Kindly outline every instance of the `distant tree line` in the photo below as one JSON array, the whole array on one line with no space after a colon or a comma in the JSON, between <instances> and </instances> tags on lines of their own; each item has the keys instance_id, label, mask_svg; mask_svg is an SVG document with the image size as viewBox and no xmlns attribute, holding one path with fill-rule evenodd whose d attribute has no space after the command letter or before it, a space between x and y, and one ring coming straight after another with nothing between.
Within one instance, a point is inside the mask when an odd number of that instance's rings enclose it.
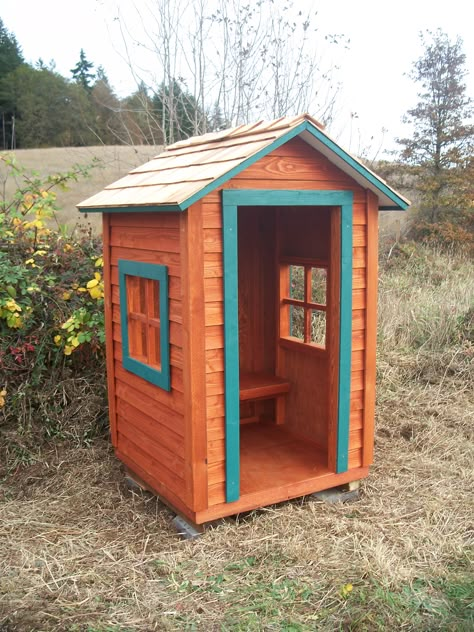
<instances>
[{"instance_id":1,"label":"distant tree line","mask_svg":"<svg viewBox=\"0 0 474 632\"><path fill-rule=\"evenodd\" d=\"M263 118L271 119L308 111L326 125L331 122L340 85L335 79L338 66L331 60L325 62L317 50L320 42L344 49L348 45L343 35L322 35L318 29L319 19L315 8L302 10L297 0L289 0L281 6L271 0L259 0L255 3L242 3L238 0L218 0L210 4L200 0L144 0L129 6L125 15L115 18L123 38L125 51L133 50L135 44L144 48L153 56L152 73L137 67L134 59L127 59L138 88L129 96L120 99L114 92L103 68L94 66L82 49L69 79L56 72L54 62L46 64L40 59L34 66L25 62L18 41L0 20L0 114L2 125L0 141L2 148L123 143L132 144L150 143L167 145L187 137L254 121ZM133 21L139 32L130 32L128 12L135 12Z\"/></svg>"},{"instance_id":2,"label":"distant tree line","mask_svg":"<svg viewBox=\"0 0 474 632\"><path fill-rule=\"evenodd\" d=\"M46 65L41 58L33 65L25 61L21 48L14 34L8 31L0 18L0 149L35 148L42 147L106 145L117 144L163 144L166 137L173 136L176 141L190 136L194 130L191 121L207 116L200 111L195 99L175 80L172 86L176 115L172 123L163 108L163 102L169 100L170 86L160 85L154 93L142 83L131 95L121 99L115 93L102 66L95 67L88 59L84 50L80 51L78 62L71 71L71 78L66 78L56 71L54 61ZM213 129L222 124L222 116L215 112L207 119L207 128ZM172 124L172 135L169 128Z\"/></svg>"}]
</instances>

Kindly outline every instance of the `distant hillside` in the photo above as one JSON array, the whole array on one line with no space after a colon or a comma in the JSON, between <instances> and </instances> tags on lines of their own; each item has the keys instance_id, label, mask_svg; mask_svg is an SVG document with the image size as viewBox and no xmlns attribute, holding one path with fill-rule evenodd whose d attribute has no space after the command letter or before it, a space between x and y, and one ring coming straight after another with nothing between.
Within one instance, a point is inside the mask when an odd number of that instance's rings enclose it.
<instances>
[{"instance_id":1,"label":"distant hillside","mask_svg":"<svg viewBox=\"0 0 474 632\"><path fill-rule=\"evenodd\" d=\"M70 170L74 164L87 165L95 158L100 159L100 165L92 170L89 178L83 179L76 183L72 183L68 191L58 191L58 205L61 209L60 221L71 226L78 224L85 225L90 222L95 230L100 230L101 214L91 214L85 219L83 215L77 211L76 204L102 189L107 185L125 175L133 168L147 161L162 151L162 147L146 146L104 146L33 149L17 150L13 152L5 152L16 155L17 162L28 169L35 170L42 174L50 174ZM15 187L15 181L6 178L5 169L0 165L0 187L5 190L7 196L13 194Z\"/></svg>"}]
</instances>

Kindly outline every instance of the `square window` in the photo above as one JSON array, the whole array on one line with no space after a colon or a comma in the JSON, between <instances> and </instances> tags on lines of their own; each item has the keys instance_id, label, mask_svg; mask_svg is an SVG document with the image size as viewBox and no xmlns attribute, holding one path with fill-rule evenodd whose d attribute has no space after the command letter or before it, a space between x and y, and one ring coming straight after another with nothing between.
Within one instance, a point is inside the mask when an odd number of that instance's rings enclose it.
<instances>
[{"instance_id":1,"label":"square window","mask_svg":"<svg viewBox=\"0 0 474 632\"><path fill-rule=\"evenodd\" d=\"M168 276L166 266L123 260L119 260L119 277L123 367L165 390L170 390L169 341L168 304Z\"/></svg>"},{"instance_id":2,"label":"square window","mask_svg":"<svg viewBox=\"0 0 474 632\"><path fill-rule=\"evenodd\" d=\"M327 292L328 278L327 267L324 262L307 261L303 262L282 262L280 269L280 336L296 342L317 347L322 350L326 350L327 304Z\"/></svg>"}]
</instances>

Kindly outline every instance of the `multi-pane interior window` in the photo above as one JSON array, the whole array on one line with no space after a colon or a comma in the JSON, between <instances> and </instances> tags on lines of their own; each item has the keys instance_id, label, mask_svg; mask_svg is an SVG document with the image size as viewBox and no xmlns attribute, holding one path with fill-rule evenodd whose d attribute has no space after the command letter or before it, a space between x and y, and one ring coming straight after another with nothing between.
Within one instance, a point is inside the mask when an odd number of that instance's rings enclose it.
<instances>
[{"instance_id":1,"label":"multi-pane interior window","mask_svg":"<svg viewBox=\"0 0 474 632\"><path fill-rule=\"evenodd\" d=\"M327 266L313 263L282 263L280 271L280 336L316 346L322 348L326 348L327 308Z\"/></svg>"},{"instance_id":2,"label":"multi-pane interior window","mask_svg":"<svg viewBox=\"0 0 474 632\"><path fill-rule=\"evenodd\" d=\"M120 300L123 355L123 367L168 390L170 385L169 360L168 287L167 269L165 266L120 260L119 267Z\"/></svg>"}]
</instances>

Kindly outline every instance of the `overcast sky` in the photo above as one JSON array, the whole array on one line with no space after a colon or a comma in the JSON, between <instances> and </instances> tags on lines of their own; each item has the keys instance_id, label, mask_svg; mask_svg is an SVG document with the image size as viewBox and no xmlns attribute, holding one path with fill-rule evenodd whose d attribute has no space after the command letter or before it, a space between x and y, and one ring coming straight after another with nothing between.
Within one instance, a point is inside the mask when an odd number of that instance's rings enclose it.
<instances>
[{"instance_id":1,"label":"overcast sky","mask_svg":"<svg viewBox=\"0 0 474 632\"><path fill-rule=\"evenodd\" d=\"M312 6L318 9L320 33L342 33L350 39L349 51L339 51L337 61L341 67L340 73L343 89L339 102L339 115L331 131L347 148L356 153L368 148L369 158L381 146L385 151L394 147L393 137L404 135L405 131L401 123L402 114L416 102L416 87L405 75L421 52L419 32L440 27L452 38L462 36L470 75L467 81L470 96L474 96L474 3L464 0L400 0L392 3L379 0L312 0L301 0L300 4L303 9ZM69 77L71 68L77 63L80 49L84 47L88 60L104 67L112 85L121 97L134 90L133 77L121 56L122 44L116 19L117 9L128 11L131 4L131 0L40 0L0 0L0 16L8 29L15 34L27 61L33 62L41 57L46 63L54 58L58 72ZM151 64L150 59L139 58L139 52L132 47L131 54L141 64ZM357 113L357 118L350 118L350 112Z\"/></svg>"}]
</instances>

